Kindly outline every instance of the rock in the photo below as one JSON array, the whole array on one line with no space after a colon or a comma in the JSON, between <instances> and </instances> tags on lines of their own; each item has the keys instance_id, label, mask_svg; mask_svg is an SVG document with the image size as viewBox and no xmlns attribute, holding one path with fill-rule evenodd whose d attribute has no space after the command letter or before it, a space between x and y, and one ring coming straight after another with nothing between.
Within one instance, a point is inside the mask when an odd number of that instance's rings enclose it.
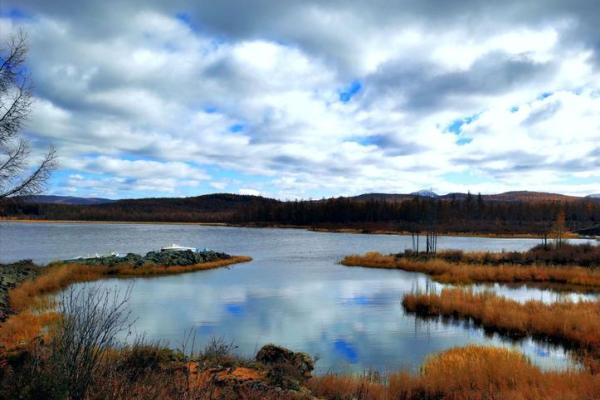
<instances>
[{"instance_id":1,"label":"rock","mask_svg":"<svg viewBox=\"0 0 600 400\"><path fill-rule=\"evenodd\" d=\"M23 281L38 274L41 268L37 266L30 260L23 260L10 264L0 264L0 322L6 320L12 311L9 306L8 295L9 290L15 287Z\"/></svg>"},{"instance_id":2,"label":"rock","mask_svg":"<svg viewBox=\"0 0 600 400\"><path fill-rule=\"evenodd\" d=\"M279 370L274 373L286 375L301 381L305 381L311 378L314 367L314 362L308 354L301 352L294 352L279 346L269 344L262 347L256 355L256 360L269 367L273 370L274 366Z\"/></svg>"},{"instance_id":3,"label":"rock","mask_svg":"<svg viewBox=\"0 0 600 400\"><path fill-rule=\"evenodd\" d=\"M83 259L67 260L63 262L90 265L100 265L112 267L121 264L126 264L134 266L135 268L142 267L146 265L173 266L185 266L203 263L217 260L230 258L231 256L227 254L206 250L207 251L196 252L189 250L183 251L154 251L148 252L144 257L138 254L130 253L124 256L118 256L114 255Z\"/></svg>"}]
</instances>

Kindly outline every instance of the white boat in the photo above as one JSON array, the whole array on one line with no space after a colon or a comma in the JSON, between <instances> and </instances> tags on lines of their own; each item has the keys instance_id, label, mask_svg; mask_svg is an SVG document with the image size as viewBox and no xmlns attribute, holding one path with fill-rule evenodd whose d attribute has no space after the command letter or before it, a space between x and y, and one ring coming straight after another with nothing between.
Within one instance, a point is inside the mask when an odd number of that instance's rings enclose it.
<instances>
[{"instance_id":1,"label":"white boat","mask_svg":"<svg viewBox=\"0 0 600 400\"><path fill-rule=\"evenodd\" d=\"M172 245L164 247L161 248L161 251L191 251L195 252L197 248L181 246L176 244L172 244Z\"/></svg>"}]
</instances>

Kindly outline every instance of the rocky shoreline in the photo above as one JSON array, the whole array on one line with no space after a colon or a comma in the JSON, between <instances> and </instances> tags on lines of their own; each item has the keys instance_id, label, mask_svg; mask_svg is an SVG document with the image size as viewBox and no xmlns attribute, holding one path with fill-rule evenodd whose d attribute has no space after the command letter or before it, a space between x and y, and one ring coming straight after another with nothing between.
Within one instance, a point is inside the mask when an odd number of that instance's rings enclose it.
<instances>
[{"instance_id":1,"label":"rocky shoreline","mask_svg":"<svg viewBox=\"0 0 600 400\"><path fill-rule=\"evenodd\" d=\"M111 267L124 264L132 266L136 268L140 267L155 266L163 266L167 267L174 266L186 266L204 263L221 260L226 260L233 257L225 253L209 250L199 251L185 250L183 251L150 251L144 256L133 253L129 253L123 256L118 255L114 255L86 258L80 258L62 261L62 263L68 263L90 265L98 265Z\"/></svg>"},{"instance_id":2,"label":"rocky shoreline","mask_svg":"<svg viewBox=\"0 0 600 400\"><path fill-rule=\"evenodd\" d=\"M40 267L36 265L30 260L23 260L10 264L0 264L0 322L4 322L11 313L8 299L9 295L9 291L17 286L26 279L34 277L41 271Z\"/></svg>"}]
</instances>

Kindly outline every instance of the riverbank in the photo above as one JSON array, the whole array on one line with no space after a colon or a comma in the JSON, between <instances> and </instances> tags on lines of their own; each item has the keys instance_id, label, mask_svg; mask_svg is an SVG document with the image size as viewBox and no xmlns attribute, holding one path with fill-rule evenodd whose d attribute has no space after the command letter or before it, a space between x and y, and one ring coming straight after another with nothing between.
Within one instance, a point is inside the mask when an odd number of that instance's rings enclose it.
<instances>
[{"instance_id":1,"label":"riverbank","mask_svg":"<svg viewBox=\"0 0 600 400\"><path fill-rule=\"evenodd\" d=\"M400 269L405 271L425 273L437 282L451 284L495 283L508 284L533 284L537 287L547 287L553 289L561 285L570 290L586 291L590 290L595 291L600 289L600 269L577 266L521 265L514 264L488 265L480 263L452 262L441 257L422 258L398 255L385 255L375 252L362 255L351 255L343 258L341 264L350 267L359 267L393 269Z\"/></svg>"},{"instance_id":2,"label":"riverbank","mask_svg":"<svg viewBox=\"0 0 600 400\"><path fill-rule=\"evenodd\" d=\"M383 376L366 373L360 376L342 375L332 374L313 378L307 384L314 395L328 400L351 399L384 400L396 399L409 400L456 400L507 399L522 400L557 399L588 400L597 399L600 395L600 375L584 371L545 372L536 367L525 357L517 351L501 348L471 345L464 347L454 348L431 356L425 361L417 373L399 371Z\"/></svg>"},{"instance_id":3,"label":"riverbank","mask_svg":"<svg viewBox=\"0 0 600 400\"><path fill-rule=\"evenodd\" d=\"M21 284L22 282L35 276L40 272L40 268L27 259L13 264L0 264L0 324L7 319L10 313L9 300L9 291Z\"/></svg>"},{"instance_id":4,"label":"riverbank","mask_svg":"<svg viewBox=\"0 0 600 400\"><path fill-rule=\"evenodd\" d=\"M332 233L360 234L377 235L393 235L410 236L411 232L403 230L375 229L356 227L329 227L302 225L264 224L251 224L247 223L243 224L212 222L191 222L139 221L114 221L62 220L23 219L0 217L0 222L16 223L45 224L59 223L64 224L136 224L159 225L180 225L203 226L228 227L253 228L293 229L306 230L315 232ZM506 239L541 239L540 235L535 234L513 233L500 233L496 234L492 233L462 232L439 232L439 236L456 237L472 237ZM595 239L595 237L583 236L575 233L567 232L564 237L566 239Z\"/></svg>"},{"instance_id":5,"label":"riverbank","mask_svg":"<svg viewBox=\"0 0 600 400\"><path fill-rule=\"evenodd\" d=\"M600 305L599 301L583 301L579 302L563 301L549 304L532 300L522 303L499 296L489 292L477 292L461 288L447 288L438 293L414 293L405 295L402 302L404 309L421 317L446 317L471 321L488 331L519 339L531 337L544 341L560 344L567 348L574 349L592 373L598 373L600 369L600 315L599 311Z\"/></svg>"},{"instance_id":6,"label":"riverbank","mask_svg":"<svg viewBox=\"0 0 600 400\"><path fill-rule=\"evenodd\" d=\"M246 256L228 256L228 258L188 265L153 265L137 266L125 262L113 265L88 265L71 262L67 263L53 263L46 267L39 267L39 272L27 279L21 280L19 284L9 290L7 312L9 316L0 326L0 343L5 350L9 350L31 341L42 332L43 328L56 318L52 302L48 299L48 295L58 292L75 283L98 280L106 277L119 278L149 277L184 273L226 267L236 264L249 262L253 258ZM0 273L4 274L8 270L3 269Z\"/></svg>"}]
</instances>

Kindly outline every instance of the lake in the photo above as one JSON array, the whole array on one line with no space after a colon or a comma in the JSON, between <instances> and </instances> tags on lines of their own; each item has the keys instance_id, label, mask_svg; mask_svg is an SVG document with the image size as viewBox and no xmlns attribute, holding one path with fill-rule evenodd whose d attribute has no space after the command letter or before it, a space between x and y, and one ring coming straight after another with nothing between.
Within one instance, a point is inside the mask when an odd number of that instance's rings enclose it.
<instances>
[{"instance_id":1,"label":"lake","mask_svg":"<svg viewBox=\"0 0 600 400\"><path fill-rule=\"evenodd\" d=\"M201 346L215 336L235 343L239 354L251 356L263 345L271 342L319 357L317 372L360 372L371 369L383 372L404 368L416 369L429 354L470 343L517 347L544 369L560 369L575 365L562 348L527 340L512 342L496 335L488 336L480 329L465 323L448 323L422 320L404 312L401 301L404 294L419 288L443 286L431 283L425 275L395 270L350 268L339 265L339 259L348 254L370 251L399 252L411 246L411 238L406 236L326 233L294 229L267 229L168 224L95 224L45 223L41 224L2 222L0 226L0 263L29 258L39 263L112 251L144 253L172 243L254 257L252 262L221 269L154 278L112 279L80 285L99 285L124 291L133 283L128 305L135 320L134 332L144 334L147 339L158 340L177 348L191 329L196 336L196 345ZM459 237L440 237L438 247L479 251L525 250L540 242L534 239L502 239ZM491 289L517 300L536 299L551 301L566 298L590 298L594 296L564 295L544 290L523 288L515 289L494 285Z\"/></svg>"}]
</instances>

